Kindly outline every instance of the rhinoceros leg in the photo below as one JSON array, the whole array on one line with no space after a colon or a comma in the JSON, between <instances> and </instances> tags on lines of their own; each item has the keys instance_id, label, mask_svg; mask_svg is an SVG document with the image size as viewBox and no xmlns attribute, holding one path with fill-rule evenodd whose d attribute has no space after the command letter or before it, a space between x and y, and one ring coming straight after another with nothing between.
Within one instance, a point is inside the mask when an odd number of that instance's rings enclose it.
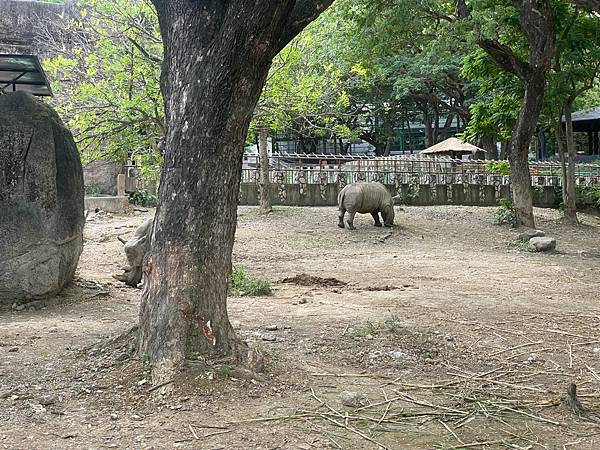
<instances>
[{"instance_id":1,"label":"rhinoceros leg","mask_svg":"<svg viewBox=\"0 0 600 450\"><path fill-rule=\"evenodd\" d=\"M379 217L379 213L377 212L371 214L375 222L374 225L376 227L382 227L382 224Z\"/></svg>"},{"instance_id":2,"label":"rhinoceros leg","mask_svg":"<svg viewBox=\"0 0 600 450\"><path fill-rule=\"evenodd\" d=\"M339 219L338 226L341 228L345 228L344 221L345 212L347 212L343 208L339 210Z\"/></svg>"},{"instance_id":3,"label":"rhinoceros leg","mask_svg":"<svg viewBox=\"0 0 600 450\"><path fill-rule=\"evenodd\" d=\"M349 212L349 216L347 221L348 227L350 230L354 230L355 228L353 224L354 218L356 213L354 212Z\"/></svg>"}]
</instances>

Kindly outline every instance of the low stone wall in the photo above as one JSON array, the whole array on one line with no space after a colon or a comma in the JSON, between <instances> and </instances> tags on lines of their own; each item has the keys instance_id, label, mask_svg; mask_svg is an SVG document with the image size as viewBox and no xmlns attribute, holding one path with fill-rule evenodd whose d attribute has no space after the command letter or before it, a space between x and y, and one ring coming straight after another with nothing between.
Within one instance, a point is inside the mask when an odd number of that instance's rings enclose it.
<instances>
[{"instance_id":1,"label":"low stone wall","mask_svg":"<svg viewBox=\"0 0 600 450\"><path fill-rule=\"evenodd\" d=\"M398 189L393 185L387 185L388 189L392 195L401 194L404 204L416 206L447 205L486 206L497 206L500 198L510 196L509 186L498 186L471 184L414 185L402 184ZM270 184L271 201L273 205L301 206L337 206L337 196L341 186L337 183L320 184L312 184ZM547 186L533 187L534 205L540 207L556 207L561 200L560 194L555 187ZM244 205L259 205L259 200L258 184L254 183L241 183L239 204Z\"/></svg>"},{"instance_id":2,"label":"low stone wall","mask_svg":"<svg viewBox=\"0 0 600 450\"><path fill-rule=\"evenodd\" d=\"M85 211L94 211L99 210L114 213L121 213L129 211L129 204L128 197L122 196L104 196L102 197L85 197Z\"/></svg>"}]
</instances>

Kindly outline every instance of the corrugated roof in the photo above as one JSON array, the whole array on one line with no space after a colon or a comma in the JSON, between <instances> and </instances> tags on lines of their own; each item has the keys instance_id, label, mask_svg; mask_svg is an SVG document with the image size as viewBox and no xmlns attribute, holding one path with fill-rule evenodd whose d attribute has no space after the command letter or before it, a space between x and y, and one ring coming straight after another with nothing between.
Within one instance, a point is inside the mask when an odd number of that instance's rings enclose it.
<instances>
[{"instance_id":1,"label":"corrugated roof","mask_svg":"<svg viewBox=\"0 0 600 450\"><path fill-rule=\"evenodd\" d=\"M48 81L37 56L33 55L0 54L0 94L19 91L20 92L26 92L38 96L52 96L52 92Z\"/></svg>"}]
</instances>

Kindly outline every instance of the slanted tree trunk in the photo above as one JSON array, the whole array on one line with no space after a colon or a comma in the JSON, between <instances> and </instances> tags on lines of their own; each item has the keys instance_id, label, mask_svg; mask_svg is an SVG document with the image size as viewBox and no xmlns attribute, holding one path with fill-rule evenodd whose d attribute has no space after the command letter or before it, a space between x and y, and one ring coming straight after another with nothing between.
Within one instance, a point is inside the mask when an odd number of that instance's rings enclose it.
<instances>
[{"instance_id":1,"label":"slanted tree trunk","mask_svg":"<svg viewBox=\"0 0 600 450\"><path fill-rule=\"evenodd\" d=\"M565 134L566 140L567 155L566 171L564 162L565 154L563 147L561 162L563 177L563 201L565 206L564 213L565 220L572 224L578 224L576 200L576 178L575 174L576 166L576 151L574 139L572 116L572 100L568 98L563 108L566 125L566 130ZM559 123L559 128L562 132L562 124Z\"/></svg>"},{"instance_id":2,"label":"slanted tree trunk","mask_svg":"<svg viewBox=\"0 0 600 450\"><path fill-rule=\"evenodd\" d=\"M538 76L532 76L525 87L525 93L520 112L513 133L509 154L509 159L511 170L511 180L513 199L513 204L517 214L519 224L531 228L535 228L535 221L533 213L533 199L531 185L531 176L529 168L529 147L536 128L543 101L545 84L545 73Z\"/></svg>"},{"instance_id":3,"label":"slanted tree trunk","mask_svg":"<svg viewBox=\"0 0 600 450\"><path fill-rule=\"evenodd\" d=\"M516 5L519 9L519 22L529 44L529 60L525 61L508 46L495 40L481 39L479 44L499 67L517 76L523 84L525 92L519 116L513 129L509 155L511 166L511 182L513 194L513 203L517 213L518 224L535 228L528 157L529 146L537 125L544 97L546 75L556 52L554 22L554 12L549 0L515 0ZM459 4L464 5L463 0L457 0Z\"/></svg>"},{"instance_id":4,"label":"slanted tree trunk","mask_svg":"<svg viewBox=\"0 0 600 450\"><path fill-rule=\"evenodd\" d=\"M332 0L238 0L234 2L182 0L152 0L157 10L164 47L164 63L161 84L164 98L167 129L165 158L152 237L151 249L144 266L145 280L140 313L139 350L153 366L153 376L157 382L166 381L181 367L187 352L196 352L205 356L243 353L227 315L227 277L231 268L231 255L236 226L237 208L244 144L250 120L274 56L282 48L329 4Z\"/></svg>"},{"instance_id":5,"label":"slanted tree trunk","mask_svg":"<svg viewBox=\"0 0 600 450\"><path fill-rule=\"evenodd\" d=\"M266 127L262 126L258 128L258 146L259 150L260 172L259 188L260 196L260 203L259 210L261 214L267 214L272 212L272 206L271 204L269 174L270 170L269 165L268 142L268 128Z\"/></svg>"}]
</instances>

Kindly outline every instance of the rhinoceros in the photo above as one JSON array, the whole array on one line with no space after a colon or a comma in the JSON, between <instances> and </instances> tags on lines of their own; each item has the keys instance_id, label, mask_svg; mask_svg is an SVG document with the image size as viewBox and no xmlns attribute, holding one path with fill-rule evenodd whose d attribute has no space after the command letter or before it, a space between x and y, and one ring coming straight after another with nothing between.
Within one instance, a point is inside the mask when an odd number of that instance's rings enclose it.
<instances>
[{"instance_id":1,"label":"rhinoceros","mask_svg":"<svg viewBox=\"0 0 600 450\"><path fill-rule=\"evenodd\" d=\"M347 222L349 230L355 229L353 222L356 213L364 214L369 213L373 216L376 228L382 226L379 216L380 212L384 223L385 227L391 227L394 222L394 203L399 197L392 197L384 185L377 183L358 182L346 185L338 195L339 219L338 227L345 228L344 221L345 212L349 212L349 217Z\"/></svg>"},{"instance_id":2,"label":"rhinoceros","mask_svg":"<svg viewBox=\"0 0 600 450\"><path fill-rule=\"evenodd\" d=\"M114 278L136 288L141 281L142 277L142 267L144 258L149 248L152 230L153 218L149 218L137 230L129 241L125 241L120 238L118 239L124 244L124 250L129 264L123 268L124 274L113 275Z\"/></svg>"}]
</instances>

